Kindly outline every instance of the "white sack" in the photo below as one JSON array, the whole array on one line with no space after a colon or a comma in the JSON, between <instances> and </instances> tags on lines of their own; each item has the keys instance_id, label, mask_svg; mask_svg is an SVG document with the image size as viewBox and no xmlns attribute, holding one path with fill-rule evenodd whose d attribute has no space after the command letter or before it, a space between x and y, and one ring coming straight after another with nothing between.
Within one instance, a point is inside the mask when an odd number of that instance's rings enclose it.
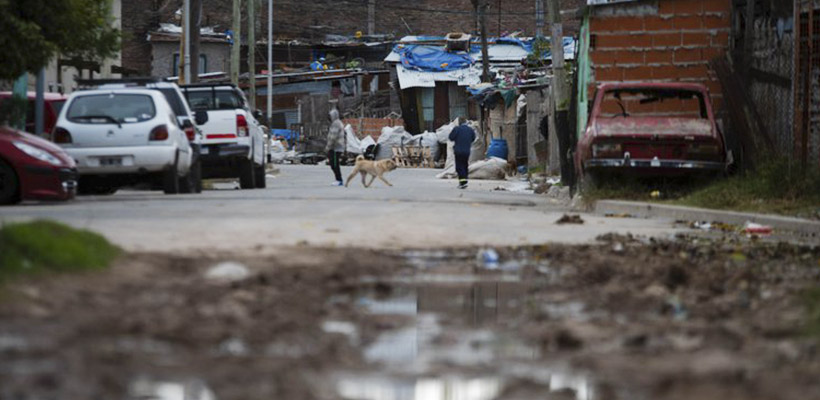
<instances>
[{"instance_id":1,"label":"white sack","mask_svg":"<svg viewBox=\"0 0 820 400\"><path fill-rule=\"evenodd\" d=\"M411 140L413 137L400 126L394 127L386 127L382 129L382 133L378 140L378 144L380 145L379 149L376 155L376 160L392 159L393 157L392 147L399 147Z\"/></svg>"},{"instance_id":2,"label":"white sack","mask_svg":"<svg viewBox=\"0 0 820 400\"><path fill-rule=\"evenodd\" d=\"M364 150L361 146L360 140L356 137L355 132L353 128L350 124L347 124L344 129L345 129L346 139L346 152L353 154L362 154Z\"/></svg>"},{"instance_id":3,"label":"white sack","mask_svg":"<svg viewBox=\"0 0 820 400\"><path fill-rule=\"evenodd\" d=\"M490 159L482 160L476 162L469 165L468 170L468 178L478 180L505 180L508 167L507 161L496 157L491 157ZM436 177L439 179L452 179L457 178L457 175L454 164L451 166L447 166L443 172L439 173Z\"/></svg>"}]
</instances>

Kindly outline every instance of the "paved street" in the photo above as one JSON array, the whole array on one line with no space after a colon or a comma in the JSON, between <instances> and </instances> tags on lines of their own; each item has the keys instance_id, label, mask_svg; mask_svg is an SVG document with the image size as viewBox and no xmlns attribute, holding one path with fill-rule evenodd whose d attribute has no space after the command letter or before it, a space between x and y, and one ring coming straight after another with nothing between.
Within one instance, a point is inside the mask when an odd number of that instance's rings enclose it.
<instances>
[{"instance_id":1,"label":"paved street","mask_svg":"<svg viewBox=\"0 0 820 400\"><path fill-rule=\"evenodd\" d=\"M276 177L268 177L268 189L247 191L230 190L231 185L219 185L228 189L206 191L201 195L166 196L158 192L121 191L112 196L81 197L70 203L41 204L33 203L0 209L0 221L11 221L48 218L100 232L128 250L143 251L217 250L226 251L251 249L266 250L281 246L308 244L312 246L344 246L384 248L431 247L492 244L498 246L552 242L575 243L588 242L604 232L630 232L643 235L668 235L674 233L670 222L657 220L615 219L584 215L585 225L554 225L555 221L567 210L538 195L494 190L499 187L515 188L520 182L472 181L468 191L456 190L454 181L434 179L437 170L401 169L386 176L395 186L390 188L378 181L369 189L364 189L358 179L349 188L329 186L333 176L326 166L282 165ZM352 168L345 167L343 173L348 174Z\"/></svg>"}]
</instances>

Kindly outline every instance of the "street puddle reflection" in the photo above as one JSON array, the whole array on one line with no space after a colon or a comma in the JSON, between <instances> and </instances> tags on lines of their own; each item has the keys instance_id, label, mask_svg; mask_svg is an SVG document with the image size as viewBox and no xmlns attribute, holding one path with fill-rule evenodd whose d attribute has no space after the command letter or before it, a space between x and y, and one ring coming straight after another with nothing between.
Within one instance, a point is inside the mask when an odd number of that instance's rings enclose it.
<instances>
[{"instance_id":1,"label":"street puddle reflection","mask_svg":"<svg viewBox=\"0 0 820 400\"><path fill-rule=\"evenodd\" d=\"M128 395L128 400L216 400L216 397L209 387L202 380L194 379L173 381L155 380L144 378L138 378L131 382L129 386Z\"/></svg>"},{"instance_id":2,"label":"street puddle reflection","mask_svg":"<svg viewBox=\"0 0 820 400\"><path fill-rule=\"evenodd\" d=\"M544 392L563 392L578 400L594 400L592 387L587 378L544 368L540 346L526 342L515 336L509 328L529 305L526 300L537 285L528 283L504 281L451 281L444 283L426 280L408 284L393 284L387 289L357 294L356 304L371 315L393 315L414 318L409 325L383 333L363 349L363 359L378 369L361 373L344 372L333 376L336 394L344 399L359 400L488 400L500 398L508 388L521 381L535 382L543 392L516 398L543 398ZM553 311L565 314L582 314L583 304L570 304ZM466 374L458 371L473 371Z\"/></svg>"}]
</instances>

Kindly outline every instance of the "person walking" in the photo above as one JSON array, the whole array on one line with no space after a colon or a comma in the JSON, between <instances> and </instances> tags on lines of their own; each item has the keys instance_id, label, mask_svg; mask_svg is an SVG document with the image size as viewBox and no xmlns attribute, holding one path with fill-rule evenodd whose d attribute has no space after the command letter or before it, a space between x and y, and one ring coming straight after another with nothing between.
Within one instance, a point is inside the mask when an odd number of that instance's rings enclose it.
<instances>
[{"instance_id":1,"label":"person walking","mask_svg":"<svg viewBox=\"0 0 820 400\"><path fill-rule=\"evenodd\" d=\"M468 182L468 172L469 162L472 144L476 139L476 133L470 126L466 124L466 120L463 116L458 118L459 124L449 135L449 140L454 142L455 166L459 181L458 189L466 189Z\"/></svg>"},{"instance_id":2,"label":"person walking","mask_svg":"<svg viewBox=\"0 0 820 400\"><path fill-rule=\"evenodd\" d=\"M340 167L341 158L342 154L345 150L345 137L344 126L342 122L339 118L339 113L337 109L332 109L329 115L331 122L328 133L327 142L325 149L328 159L329 164L335 176L335 182L331 185L336 186L342 186L344 185Z\"/></svg>"}]
</instances>

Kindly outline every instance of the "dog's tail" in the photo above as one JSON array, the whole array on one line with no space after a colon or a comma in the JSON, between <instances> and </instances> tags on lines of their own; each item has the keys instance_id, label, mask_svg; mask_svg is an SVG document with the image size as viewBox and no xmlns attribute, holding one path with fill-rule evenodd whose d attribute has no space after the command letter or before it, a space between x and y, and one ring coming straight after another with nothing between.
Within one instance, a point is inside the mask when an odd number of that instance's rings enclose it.
<instances>
[{"instance_id":1,"label":"dog's tail","mask_svg":"<svg viewBox=\"0 0 820 400\"><path fill-rule=\"evenodd\" d=\"M356 157L356 161L366 160L364 159L366 158L362 155L360 155Z\"/></svg>"}]
</instances>

